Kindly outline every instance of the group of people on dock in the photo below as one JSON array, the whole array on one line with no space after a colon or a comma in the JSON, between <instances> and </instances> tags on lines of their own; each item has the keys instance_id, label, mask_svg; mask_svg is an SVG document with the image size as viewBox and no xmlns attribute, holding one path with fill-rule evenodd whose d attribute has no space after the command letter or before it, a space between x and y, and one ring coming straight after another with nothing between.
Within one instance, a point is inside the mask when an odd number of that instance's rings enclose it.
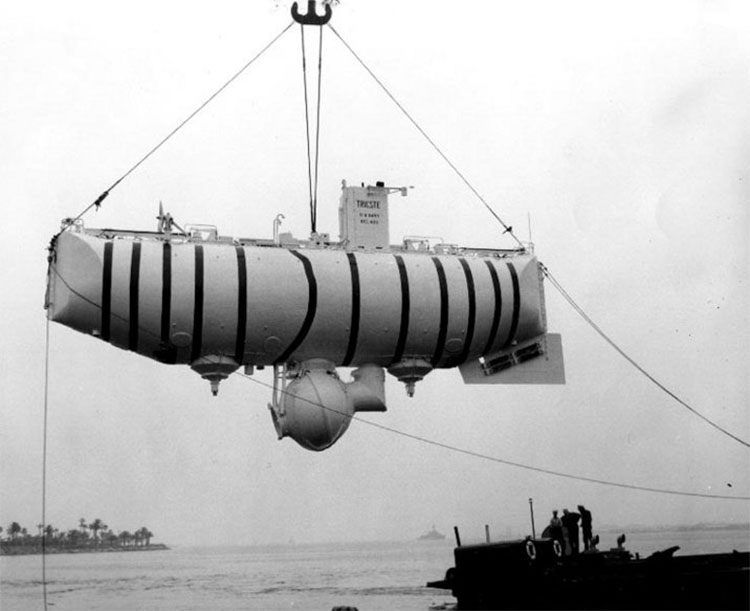
<instances>
[{"instance_id":1,"label":"group of people on dock","mask_svg":"<svg viewBox=\"0 0 750 611\"><path fill-rule=\"evenodd\" d=\"M563 509L563 514L560 518L558 510L554 510L549 526L545 530L542 536L547 536L559 542L565 555L569 556L581 553L579 540L583 539L583 553L597 551L598 535L595 539L592 535L592 513L582 505L577 505L578 512L572 512L567 509Z\"/></svg>"}]
</instances>

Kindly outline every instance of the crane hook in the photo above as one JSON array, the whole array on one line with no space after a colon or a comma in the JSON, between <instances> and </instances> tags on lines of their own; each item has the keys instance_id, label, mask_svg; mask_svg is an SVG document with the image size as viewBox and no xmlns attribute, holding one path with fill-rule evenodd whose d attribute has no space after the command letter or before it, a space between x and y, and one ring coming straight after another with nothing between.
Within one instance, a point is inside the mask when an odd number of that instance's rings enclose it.
<instances>
[{"instance_id":1,"label":"crane hook","mask_svg":"<svg viewBox=\"0 0 750 611\"><path fill-rule=\"evenodd\" d=\"M324 8L326 13L322 16L318 15L316 9L316 0L308 0L308 5L307 14L301 15L298 11L298 3L296 2L292 3L291 12L292 16L295 21L303 25L317 25L321 26L327 24L332 15L332 9L330 4L326 3Z\"/></svg>"}]
</instances>

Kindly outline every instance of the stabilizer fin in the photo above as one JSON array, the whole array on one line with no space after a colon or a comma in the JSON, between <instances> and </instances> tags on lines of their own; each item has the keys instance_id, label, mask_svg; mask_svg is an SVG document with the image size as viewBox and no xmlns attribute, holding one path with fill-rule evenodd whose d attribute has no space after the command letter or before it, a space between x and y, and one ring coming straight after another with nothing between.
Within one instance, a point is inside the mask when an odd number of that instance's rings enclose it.
<instances>
[{"instance_id":1,"label":"stabilizer fin","mask_svg":"<svg viewBox=\"0 0 750 611\"><path fill-rule=\"evenodd\" d=\"M460 365L459 368L465 384L565 384L565 376L561 338L560 334L545 334L506 349Z\"/></svg>"}]
</instances>

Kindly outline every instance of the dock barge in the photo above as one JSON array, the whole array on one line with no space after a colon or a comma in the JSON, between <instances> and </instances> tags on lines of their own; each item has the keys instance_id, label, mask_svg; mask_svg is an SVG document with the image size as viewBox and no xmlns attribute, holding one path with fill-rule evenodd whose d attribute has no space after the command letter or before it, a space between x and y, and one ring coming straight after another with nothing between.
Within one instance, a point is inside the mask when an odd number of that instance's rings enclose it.
<instances>
[{"instance_id":1,"label":"dock barge","mask_svg":"<svg viewBox=\"0 0 750 611\"><path fill-rule=\"evenodd\" d=\"M427 583L428 587L451 590L457 601L458 609L750 609L750 552L738 552L680 556L675 554L680 547L675 546L642 558L619 546L607 551L593 551L565 556L558 542L551 539L529 537L523 540L496 542L461 546L460 541L454 550L455 566L447 570L444 579Z\"/></svg>"}]
</instances>

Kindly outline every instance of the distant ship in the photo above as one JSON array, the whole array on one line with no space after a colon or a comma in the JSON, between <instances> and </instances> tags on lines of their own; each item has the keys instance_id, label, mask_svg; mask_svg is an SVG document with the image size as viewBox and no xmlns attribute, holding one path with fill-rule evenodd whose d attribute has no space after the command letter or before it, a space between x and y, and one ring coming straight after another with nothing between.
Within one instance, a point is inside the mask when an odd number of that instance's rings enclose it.
<instances>
[{"instance_id":1,"label":"distant ship","mask_svg":"<svg viewBox=\"0 0 750 611\"><path fill-rule=\"evenodd\" d=\"M434 525L433 525L431 530L418 537L418 540L442 540L446 538L445 535L437 531Z\"/></svg>"}]
</instances>

